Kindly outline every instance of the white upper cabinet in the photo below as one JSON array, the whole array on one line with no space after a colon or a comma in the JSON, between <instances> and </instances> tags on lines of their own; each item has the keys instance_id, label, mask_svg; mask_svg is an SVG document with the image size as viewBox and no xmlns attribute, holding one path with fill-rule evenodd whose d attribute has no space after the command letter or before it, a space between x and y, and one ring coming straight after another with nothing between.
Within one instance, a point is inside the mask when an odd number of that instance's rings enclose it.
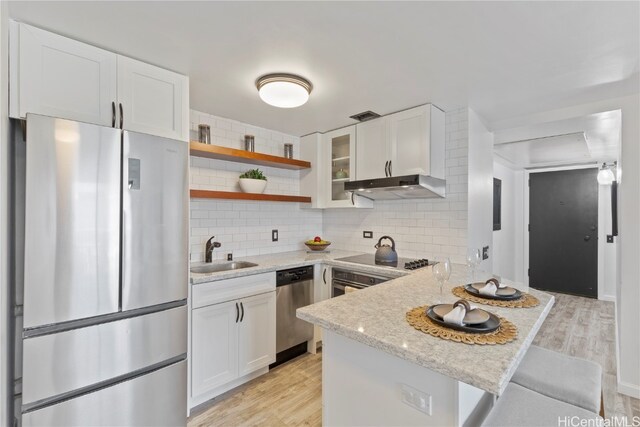
<instances>
[{"instance_id":1,"label":"white upper cabinet","mask_svg":"<svg viewBox=\"0 0 640 427\"><path fill-rule=\"evenodd\" d=\"M311 208L325 208L325 203L326 192L324 189L326 179L325 166L326 161L322 154L322 134L318 133L314 133L300 138L300 159L311 163L311 168L300 171L300 194L312 197Z\"/></svg>"},{"instance_id":2,"label":"white upper cabinet","mask_svg":"<svg viewBox=\"0 0 640 427\"><path fill-rule=\"evenodd\" d=\"M83 43L24 24L11 21L10 42L10 117L25 119L27 112L120 128L121 120L124 129L181 140L189 140L189 81L187 77Z\"/></svg>"},{"instance_id":3,"label":"white upper cabinet","mask_svg":"<svg viewBox=\"0 0 640 427\"><path fill-rule=\"evenodd\" d=\"M430 104L425 105L360 123L356 128L357 147L356 161L357 179L360 180L417 174L422 174L445 179L445 119L444 112Z\"/></svg>"},{"instance_id":4,"label":"white upper cabinet","mask_svg":"<svg viewBox=\"0 0 640 427\"><path fill-rule=\"evenodd\" d=\"M110 126L114 123L113 110L117 95L116 84L116 54L108 51L23 24L11 22L11 88L10 117L25 118L27 113L33 113Z\"/></svg>"},{"instance_id":5,"label":"white upper cabinet","mask_svg":"<svg viewBox=\"0 0 640 427\"><path fill-rule=\"evenodd\" d=\"M344 182L355 179L356 168L355 163L356 148L355 133L355 125L324 133L322 147L324 150L324 155L327 161L325 173L326 181L325 189L326 193L325 199L326 203L326 207L347 207L352 206L351 198L351 194L344 191Z\"/></svg>"},{"instance_id":6,"label":"white upper cabinet","mask_svg":"<svg viewBox=\"0 0 640 427\"><path fill-rule=\"evenodd\" d=\"M356 125L327 132L326 134L315 133L301 138L301 159L311 162L311 170L301 172L300 193L312 196L312 208L373 208L372 200L344 190L344 182L357 180L356 153Z\"/></svg>"},{"instance_id":7,"label":"white upper cabinet","mask_svg":"<svg viewBox=\"0 0 640 427\"><path fill-rule=\"evenodd\" d=\"M357 180L370 179L387 176L388 165L391 157L390 148L388 143L387 128L388 121L386 117L379 118L360 123L356 125L356 153L356 176Z\"/></svg>"},{"instance_id":8,"label":"white upper cabinet","mask_svg":"<svg viewBox=\"0 0 640 427\"><path fill-rule=\"evenodd\" d=\"M429 104L387 116L388 121L390 154L390 176L400 176L414 174L423 174L444 179L444 166L445 124L444 112Z\"/></svg>"},{"instance_id":9,"label":"white upper cabinet","mask_svg":"<svg viewBox=\"0 0 640 427\"><path fill-rule=\"evenodd\" d=\"M189 120L188 77L129 58L119 55L117 60L118 78L118 107L122 106L123 129L176 139L189 140Z\"/></svg>"}]
</instances>

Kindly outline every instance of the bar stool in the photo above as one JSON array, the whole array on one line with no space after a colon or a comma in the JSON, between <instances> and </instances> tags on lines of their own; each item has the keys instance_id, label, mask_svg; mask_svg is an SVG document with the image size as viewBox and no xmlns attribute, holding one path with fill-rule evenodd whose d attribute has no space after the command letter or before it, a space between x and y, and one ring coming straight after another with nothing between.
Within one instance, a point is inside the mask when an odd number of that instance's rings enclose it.
<instances>
[{"instance_id":1,"label":"bar stool","mask_svg":"<svg viewBox=\"0 0 640 427\"><path fill-rule=\"evenodd\" d=\"M514 383L509 383L504 392L499 398L483 423L482 427L529 427L573 425L571 420L577 418L583 420L595 420L593 421L584 421L581 425L598 426L601 418L596 414L579 407L554 399L531 390Z\"/></svg>"},{"instance_id":2,"label":"bar stool","mask_svg":"<svg viewBox=\"0 0 640 427\"><path fill-rule=\"evenodd\" d=\"M585 409L594 413L604 414L602 403L602 369L599 364L532 345L528 350L513 376L511 382L544 395Z\"/></svg>"}]
</instances>

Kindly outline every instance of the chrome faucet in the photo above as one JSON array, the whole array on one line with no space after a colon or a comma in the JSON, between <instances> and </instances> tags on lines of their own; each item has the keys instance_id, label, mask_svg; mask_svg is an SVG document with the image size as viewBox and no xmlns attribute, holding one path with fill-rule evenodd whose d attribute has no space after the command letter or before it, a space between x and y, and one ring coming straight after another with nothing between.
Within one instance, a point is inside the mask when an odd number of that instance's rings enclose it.
<instances>
[{"instance_id":1,"label":"chrome faucet","mask_svg":"<svg viewBox=\"0 0 640 427\"><path fill-rule=\"evenodd\" d=\"M205 250L205 262L210 263L212 262L212 254L214 249L217 248L221 247L221 243L212 240L216 237L215 236L211 236L206 243Z\"/></svg>"}]
</instances>

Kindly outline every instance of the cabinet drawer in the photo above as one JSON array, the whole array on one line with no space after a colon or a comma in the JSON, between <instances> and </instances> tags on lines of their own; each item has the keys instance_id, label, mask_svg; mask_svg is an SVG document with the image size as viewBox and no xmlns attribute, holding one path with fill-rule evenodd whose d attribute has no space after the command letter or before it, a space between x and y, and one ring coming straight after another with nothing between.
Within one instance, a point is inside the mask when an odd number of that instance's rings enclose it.
<instances>
[{"instance_id":1,"label":"cabinet drawer","mask_svg":"<svg viewBox=\"0 0 640 427\"><path fill-rule=\"evenodd\" d=\"M275 289L276 280L276 276L275 272L266 273L216 281L202 284L194 285L192 291L192 308L196 308L228 301L270 291Z\"/></svg>"}]
</instances>

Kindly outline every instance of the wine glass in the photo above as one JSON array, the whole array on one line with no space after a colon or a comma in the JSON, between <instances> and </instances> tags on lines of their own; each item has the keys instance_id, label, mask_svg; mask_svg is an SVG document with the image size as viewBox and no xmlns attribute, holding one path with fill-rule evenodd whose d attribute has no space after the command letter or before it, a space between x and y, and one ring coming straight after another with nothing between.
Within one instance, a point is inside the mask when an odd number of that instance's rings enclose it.
<instances>
[{"instance_id":1,"label":"wine glass","mask_svg":"<svg viewBox=\"0 0 640 427\"><path fill-rule=\"evenodd\" d=\"M480 264L481 260L481 254L480 249L471 249L471 248L467 250L466 262L471 271L471 281L473 284L476 280L476 267Z\"/></svg>"},{"instance_id":2,"label":"wine glass","mask_svg":"<svg viewBox=\"0 0 640 427\"><path fill-rule=\"evenodd\" d=\"M452 268L450 259L447 257L441 262L444 264L445 272L445 281L448 281L451 275L451 272Z\"/></svg>"},{"instance_id":3,"label":"wine glass","mask_svg":"<svg viewBox=\"0 0 640 427\"><path fill-rule=\"evenodd\" d=\"M440 291L440 295L443 295L443 287L446 282L450 278L451 272L451 264L449 258L445 258L444 260L439 262L433 266L433 272L436 279L439 285Z\"/></svg>"}]
</instances>

